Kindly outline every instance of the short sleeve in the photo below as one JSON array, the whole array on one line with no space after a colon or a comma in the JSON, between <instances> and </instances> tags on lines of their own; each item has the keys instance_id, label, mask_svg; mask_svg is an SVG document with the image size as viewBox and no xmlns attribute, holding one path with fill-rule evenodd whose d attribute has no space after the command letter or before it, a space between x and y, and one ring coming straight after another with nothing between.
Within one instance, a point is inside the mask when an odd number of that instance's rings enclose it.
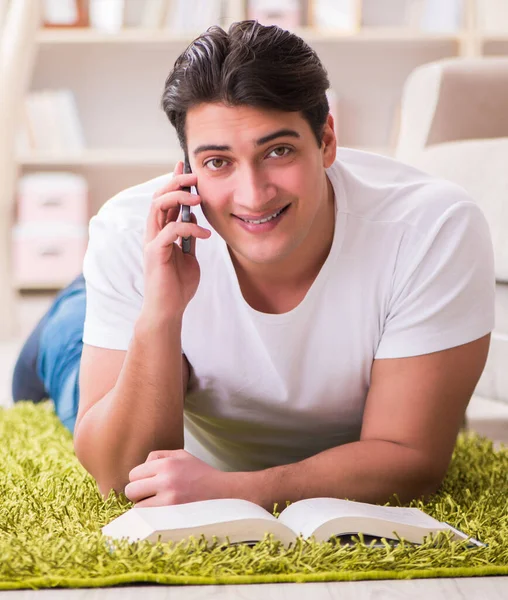
<instances>
[{"instance_id":1,"label":"short sleeve","mask_svg":"<svg viewBox=\"0 0 508 600\"><path fill-rule=\"evenodd\" d=\"M143 231L138 227L127 227L116 224L113 219L104 218L100 213L90 221L88 248L84 259L83 272L86 284L86 312L83 337L83 343L109 349L127 350L143 303Z\"/></svg>"},{"instance_id":2,"label":"short sleeve","mask_svg":"<svg viewBox=\"0 0 508 600\"><path fill-rule=\"evenodd\" d=\"M474 202L468 200L456 202L442 214L428 232L418 233L417 241L401 251L401 257L394 276L391 297L380 341L374 358L397 358L415 356L438 351L468 343L486 335L493 330L495 319L495 282L494 259L490 232L484 215Z\"/></svg>"}]
</instances>

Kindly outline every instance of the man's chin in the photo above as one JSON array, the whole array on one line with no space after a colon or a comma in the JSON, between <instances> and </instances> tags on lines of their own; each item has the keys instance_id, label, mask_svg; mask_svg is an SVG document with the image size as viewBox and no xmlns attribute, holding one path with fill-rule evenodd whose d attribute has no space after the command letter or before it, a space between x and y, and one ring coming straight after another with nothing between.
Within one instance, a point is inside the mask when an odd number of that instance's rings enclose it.
<instances>
[{"instance_id":1,"label":"man's chin","mask_svg":"<svg viewBox=\"0 0 508 600\"><path fill-rule=\"evenodd\" d=\"M272 244L269 245L260 243L253 242L250 246L242 245L228 245L230 253L233 253L237 259L241 261L243 264L250 263L257 265L275 265L285 259L289 253L288 249L280 245L276 246Z\"/></svg>"}]
</instances>

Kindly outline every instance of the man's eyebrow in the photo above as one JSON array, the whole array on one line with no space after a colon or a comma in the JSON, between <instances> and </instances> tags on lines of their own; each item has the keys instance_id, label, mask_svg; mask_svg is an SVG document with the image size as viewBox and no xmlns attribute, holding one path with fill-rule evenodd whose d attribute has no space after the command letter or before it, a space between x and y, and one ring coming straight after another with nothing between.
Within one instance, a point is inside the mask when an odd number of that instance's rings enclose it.
<instances>
[{"instance_id":1,"label":"man's eyebrow","mask_svg":"<svg viewBox=\"0 0 508 600\"><path fill-rule=\"evenodd\" d=\"M256 145L259 146L269 142L280 137L289 137L300 138L300 134L297 131L289 129L281 129L277 131L261 138L256 141Z\"/></svg>"},{"instance_id":2,"label":"man's eyebrow","mask_svg":"<svg viewBox=\"0 0 508 600\"><path fill-rule=\"evenodd\" d=\"M207 145L202 145L197 147L193 152L194 156L196 156L200 153L210 151L231 151L231 147L227 145L216 145L211 144Z\"/></svg>"},{"instance_id":3,"label":"man's eyebrow","mask_svg":"<svg viewBox=\"0 0 508 600\"><path fill-rule=\"evenodd\" d=\"M256 146L260 146L280 137L289 137L300 138L301 136L297 131L289 129L282 129L267 135L257 140L255 143ZM198 146L193 152L194 156L196 156L200 153L209 151L213 151L224 152L231 151L231 147L227 145L222 145L209 144Z\"/></svg>"}]
</instances>

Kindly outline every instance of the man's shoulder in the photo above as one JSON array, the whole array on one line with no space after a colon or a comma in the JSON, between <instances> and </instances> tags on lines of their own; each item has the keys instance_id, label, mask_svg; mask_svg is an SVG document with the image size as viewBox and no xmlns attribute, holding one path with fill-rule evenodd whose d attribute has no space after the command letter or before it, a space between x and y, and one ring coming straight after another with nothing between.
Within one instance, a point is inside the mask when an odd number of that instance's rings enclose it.
<instances>
[{"instance_id":1,"label":"man's shoulder","mask_svg":"<svg viewBox=\"0 0 508 600\"><path fill-rule=\"evenodd\" d=\"M92 219L92 223L99 222L118 231L127 229L131 231L144 229L146 221L151 205L154 192L163 186L172 178L172 173L168 173L157 177L125 189L117 193L103 204L96 215Z\"/></svg>"},{"instance_id":2,"label":"man's shoulder","mask_svg":"<svg viewBox=\"0 0 508 600\"><path fill-rule=\"evenodd\" d=\"M474 205L474 202L465 189L450 181L435 177L410 165L387 156L346 148L338 148L337 160L331 169L331 177L342 181L347 212L358 219L386 224L395 223L410 225L423 232L445 216L451 214L464 203Z\"/></svg>"}]
</instances>

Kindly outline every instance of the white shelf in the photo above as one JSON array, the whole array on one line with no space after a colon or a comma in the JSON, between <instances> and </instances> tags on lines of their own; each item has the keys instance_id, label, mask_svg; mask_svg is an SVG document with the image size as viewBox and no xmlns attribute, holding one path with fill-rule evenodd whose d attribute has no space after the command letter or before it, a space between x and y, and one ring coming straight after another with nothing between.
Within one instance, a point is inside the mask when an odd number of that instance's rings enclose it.
<instances>
[{"instance_id":1,"label":"white shelf","mask_svg":"<svg viewBox=\"0 0 508 600\"><path fill-rule=\"evenodd\" d=\"M37 31L38 57L32 83L33 90L69 88L75 93L82 123L91 147L79 154L31 152L20 155L18 161L24 172L55 169L81 171L89 182L92 213L119 191L160 174L171 172L182 154L166 120L157 106L165 78L175 58L201 31L174 34L168 30L127 27L114 35L89 28L48 28ZM394 128L392 123L402 84L412 69L427 61L450 57L482 54L482 44L492 44L502 52L508 40L508 33L480 32L471 7L476 0L468 0L463 4L468 8L463 29L455 32L435 33L406 28L365 28L351 32L298 28L293 31L315 48L328 71L332 86L340 92L339 129L346 146L390 157L394 155L394 148L387 147L394 135L386 135ZM69 282L52 281L49 285L17 285L22 290L60 289ZM230 6L244 5L238 0L230 0Z\"/></svg>"},{"instance_id":2,"label":"white shelf","mask_svg":"<svg viewBox=\"0 0 508 600\"><path fill-rule=\"evenodd\" d=\"M14 282L14 288L19 291L54 291L59 290L64 288L70 284L69 279L64 281L59 281L40 283L35 282L31 283L26 283Z\"/></svg>"},{"instance_id":3,"label":"white shelf","mask_svg":"<svg viewBox=\"0 0 508 600\"><path fill-rule=\"evenodd\" d=\"M482 42L499 42L508 43L508 33L503 34L503 33L486 33L481 35L481 38Z\"/></svg>"},{"instance_id":4,"label":"white shelf","mask_svg":"<svg viewBox=\"0 0 508 600\"><path fill-rule=\"evenodd\" d=\"M365 27L353 32L345 32L329 30L324 30L320 31L312 28L302 28L294 31L308 42L330 41L345 42L375 42L379 41L408 42L412 43L452 41L456 42L460 41L465 34L461 31L446 33L435 33L406 28Z\"/></svg>"},{"instance_id":5,"label":"white shelf","mask_svg":"<svg viewBox=\"0 0 508 600\"><path fill-rule=\"evenodd\" d=\"M29 156L21 156L17 159L22 166L81 166L102 167L157 166L169 168L182 158L181 152L159 149L87 149L82 154L52 155L36 154Z\"/></svg>"},{"instance_id":6,"label":"white shelf","mask_svg":"<svg viewBox=\"0 0 508 600\"><path fill-rule=\"evenodd\" d=\"M188 34L174 34L162 29L126 28L117 33L109 33L96 30L89 28L73 28L53 29L49 28L40 30L37 35L37 41L42 45L67 44L114 44L137 43L158 43L162 42L167 43L190 43L198 33L196 35Z\"/></svg>"},{"instance_id":7,"label":"white shelf","mask_svg":"<svg viewBox=\"0 0 508 600\"><path fill-rule=\"evenodd\" d=\"M37 36L37 41L42 45L69 44L122 44L131 43L152 44L169 43L188 44L201 32L181 34L175 34L162 29L125 28L117 33L107 33L88 28L70 28L68 29L41 29ZM319 30L312 28L303 28L295 29L295 33L309 42L327 41L352 43L361 42L391 41L398 42L420 43L425 42L460 41L465 34L464 32L434 33L404 28L383 28L363 28L357 31L349 32L326 30Z\"/></svg>"},{"instance_id":8,"label":"white shelf","mask_svg":"<svg viewBox=\"0 0 508 600\"><path fill-rule=\"evenodd\" d=\"M170 151L155 149L147 149L139 151L135 149L89 149L79 155L69 155L65 156L37 154L32 156L22 156L18 157L19 164L26 167L47 166L80 166L103 167L137 167L154 166L172 169L177 162L182 159L182 154L176 150ZM393 155L393 151L388 147L370 147L358 146L357 149L389 156Z\"/></svg>"}]
</instances>

